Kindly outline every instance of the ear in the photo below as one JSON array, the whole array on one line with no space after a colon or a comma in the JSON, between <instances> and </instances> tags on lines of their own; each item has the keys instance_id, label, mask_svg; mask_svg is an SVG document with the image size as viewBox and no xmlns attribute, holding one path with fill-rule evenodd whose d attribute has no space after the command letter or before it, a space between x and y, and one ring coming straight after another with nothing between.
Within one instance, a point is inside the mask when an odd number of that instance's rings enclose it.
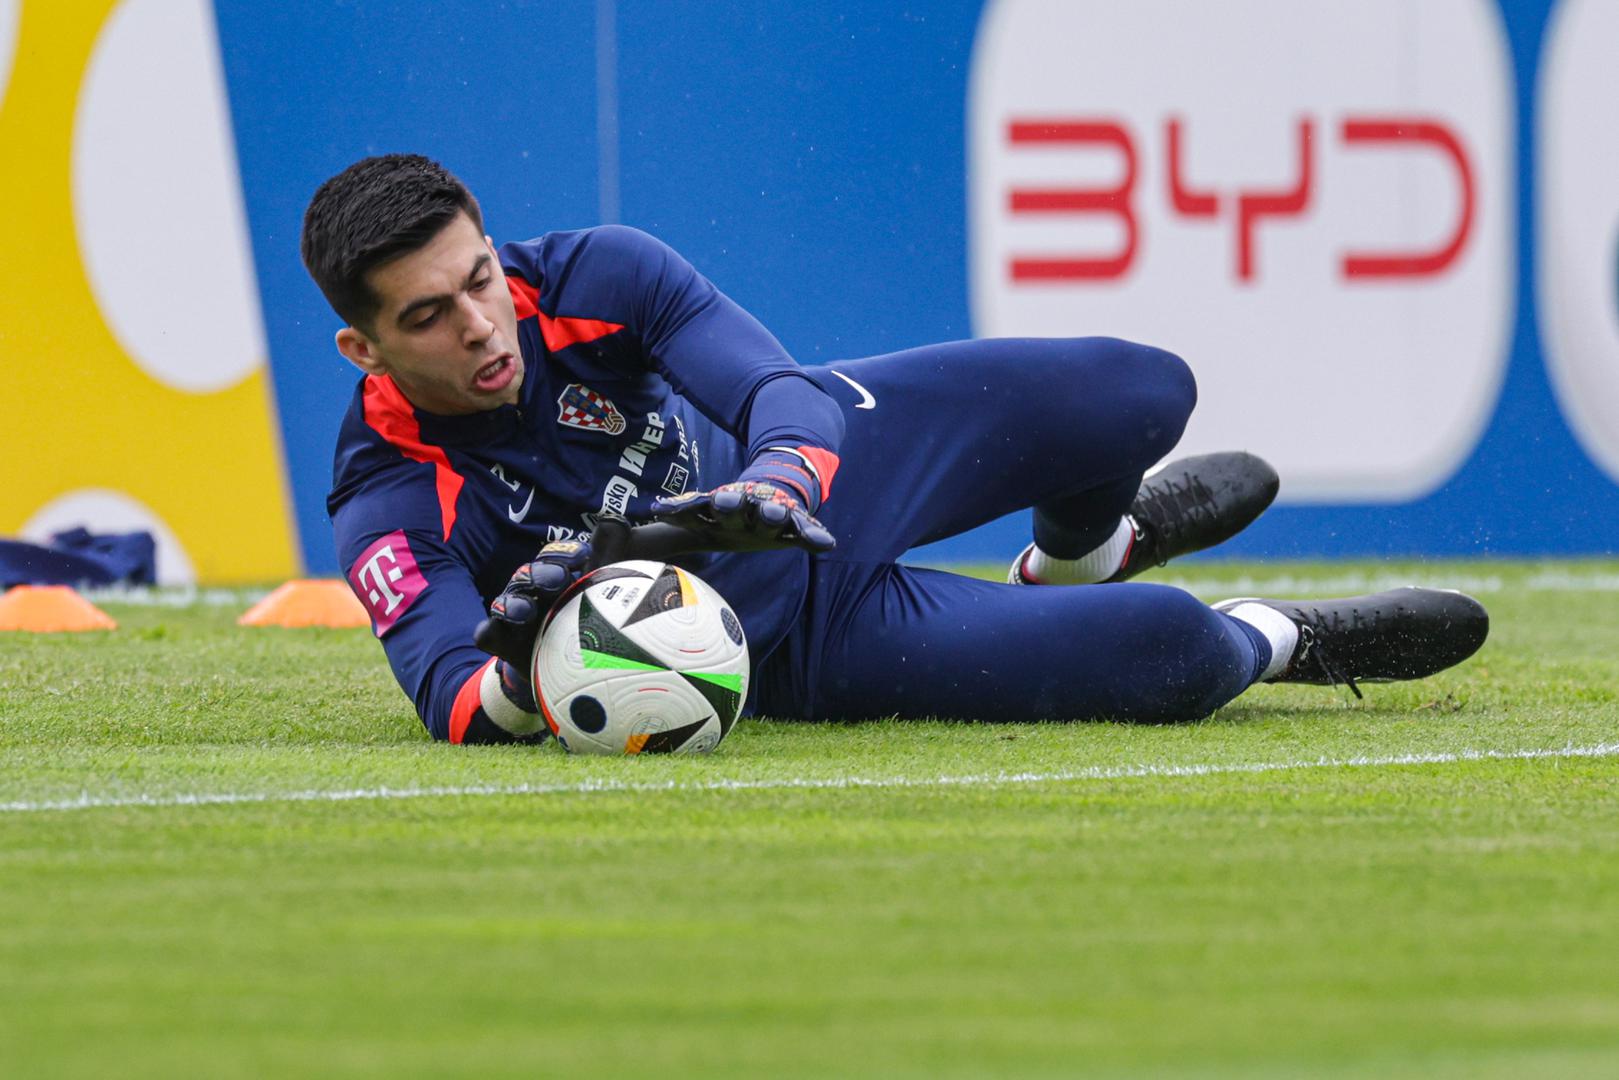
<instances>
[{"instance_id":1,"label":"ear","mask_svg":"<svg viewBox=\"0 0 1619 1080\"><path fill-rule=\"evenodd\" d=\"M351 326L346 326L337 332L335 342L340 353L363 372L372 375L384 375L388 373L387 364L376 350L375 343L360 331Z\"/></svg>"}]
</instances>

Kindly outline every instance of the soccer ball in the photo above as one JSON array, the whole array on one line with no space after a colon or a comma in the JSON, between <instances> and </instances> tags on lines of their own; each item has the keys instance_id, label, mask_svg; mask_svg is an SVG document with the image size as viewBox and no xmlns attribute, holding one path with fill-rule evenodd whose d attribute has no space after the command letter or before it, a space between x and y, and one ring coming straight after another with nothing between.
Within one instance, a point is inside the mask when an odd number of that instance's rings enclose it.
<instances>
[{"instance_id":1,"label":"soccer ball","mask_svg":"<svg viewBox=\"0 0 1619 1080\"><path fill-rule=\"evenodd\" d=\"M625 561L602 567L581 580L552 613L534 651L533 680L547 724L565 750L582 754L703 753L713 750L732 728L746 696L750 660L740 620L716 591L694 575L672 565L650 561Z\"/></svg>"}]
</instances>

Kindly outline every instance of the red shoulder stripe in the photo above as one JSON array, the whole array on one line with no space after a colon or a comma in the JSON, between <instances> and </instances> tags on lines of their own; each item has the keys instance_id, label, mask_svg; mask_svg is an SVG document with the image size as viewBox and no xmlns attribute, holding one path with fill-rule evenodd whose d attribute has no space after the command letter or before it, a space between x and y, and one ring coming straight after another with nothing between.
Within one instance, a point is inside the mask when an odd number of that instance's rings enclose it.
<instances>
[{"instance_id":1,"label":"red shoulder stripe","mask_svg":"<svg viewBox=\"0 0 1619 1080\"><path fill-rule=\"evenodd\" d=\"M444 539L448 541L456 519L456 502L464 481L454 470L442 448L423 443L413 408L389 376L370 375L364 381L363 404L366 423L409 459L434 464L436 471L436 488L441 511Z\"/></svg>"},{"instance_id":2,"label":"red shoulder stripe","mask_svg":"<svg viewBox=\"0 0 1619 1080\"><path fill-rule=\"evenodd\" d=\"M552 352L557 352L572 345L590 342L622 330L623 325L603 321L574 318L550 318L540 311L539 316L541 333L547 347Z\"/></svg>"},{"instance_id":3,"label":"red shoulder stripe","mask_svg":"<svg viewBox=\"0 0 1619 1080\"><path fill-rule=\"evenodd\" d=\"M516 316L520 320L537 317L542 337L549 352L558 352L572 345L590 342L624 329L624 325L598 320L563 317L551 317L538 309L538 288L518 277L508 274L506 281L513 299Z\"/></svg>"},{"instance_id":4,"label":"red shoulder stripe","mask_svg":"<svg viewBox=\"0 0 1619 1080\"><path fill-rule=\"evenodd\" d=\"M538 313L538 288L513 275L506 275L506 282L513 300L517 319L522 320L533 317Z\"/></svg>"}]
</instances>

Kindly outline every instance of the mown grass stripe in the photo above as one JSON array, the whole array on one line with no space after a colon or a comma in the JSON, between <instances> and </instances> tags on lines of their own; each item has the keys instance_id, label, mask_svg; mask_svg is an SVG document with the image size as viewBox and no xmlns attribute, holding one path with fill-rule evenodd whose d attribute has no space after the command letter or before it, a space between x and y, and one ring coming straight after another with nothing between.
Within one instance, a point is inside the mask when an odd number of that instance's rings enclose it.
<instances>
[{"instance_id":1,"label":"mown grass stripe","mask_svg":"<svg viewBox=\"0 0 1619 1080\"><path fill-rule=\"evenodd\" d=\"M102 796L86 793L72 799L0 802L0 814L140 807L165 808L220 805L606 793L706 792L872 788L911 789L1002 786L1157 777L1171 778L1279 772L1307 769L1440 765L1470 762L1619 757L1619 742L1593 745L1509 750L1484 750L1267 762L1105 766L1048 772L947 775L927 777L846 777L644 782L593 780L574 783L367 788L278 792L235 792L118 796Z\"/></svg>"}]
</instances>

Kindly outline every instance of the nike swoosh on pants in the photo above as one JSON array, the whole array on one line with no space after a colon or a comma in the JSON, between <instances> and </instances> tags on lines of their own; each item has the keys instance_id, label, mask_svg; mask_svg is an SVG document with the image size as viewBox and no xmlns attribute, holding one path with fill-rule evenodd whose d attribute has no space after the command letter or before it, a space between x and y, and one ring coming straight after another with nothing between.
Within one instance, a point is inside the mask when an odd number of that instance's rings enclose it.
<instances>
[{"instance_id":1,"label":"nike swoosh on pants","mask_svg":"<svg viewBox=\"0 0 1619 1080\"><path fill-rule=\"evenodd\" d=\"M863 400L854 406L858 409L874 409L876 404L874 396L862 385L846 375L830 368L831 373L844 381L858 392Z\"/></svg>"}]
</instances>

